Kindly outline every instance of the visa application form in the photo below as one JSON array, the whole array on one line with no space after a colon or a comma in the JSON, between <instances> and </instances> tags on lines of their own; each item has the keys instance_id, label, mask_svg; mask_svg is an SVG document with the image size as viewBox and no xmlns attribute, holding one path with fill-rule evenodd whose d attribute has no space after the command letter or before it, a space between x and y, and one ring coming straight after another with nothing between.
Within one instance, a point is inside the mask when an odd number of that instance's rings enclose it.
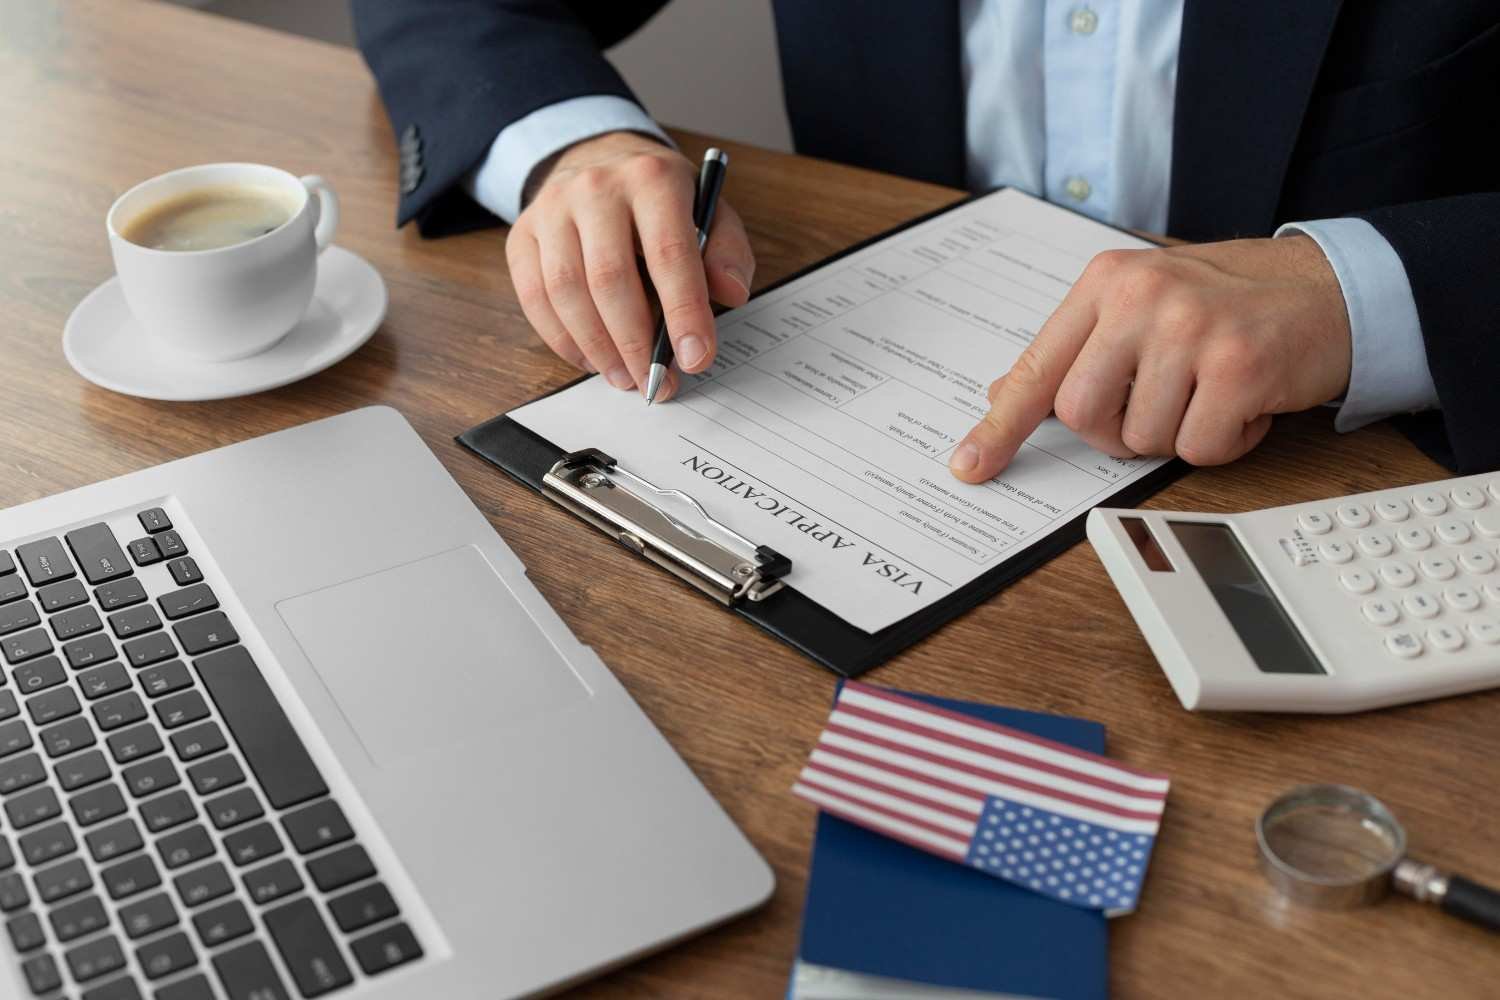
<instances>
[{"instance_id":1,"label":"visa application form","mask_svg":"<svg viewBox=\"0 0 1500 1000\"><path fill-rule=\"evenodd\" d=\"M511 418L567 451L598 448L662 490L679 489L696 499L715 520L793 560L787 583L859 629L872 633L900 621L992 569L1163 464L1163 459L1117 459L1095 451L1054 418L1045 420L999 477L980 485L963 484L946 470L951 451L988 409L987 390L1033 338L1092 256L1107 249L1148 247L1149 243L1011 189L1001 189L899 232L767 292L718 318L719 351L708 371L683 378L678 396L652 407L596 377L512 411Z\"/></svg>"}]
</instances>

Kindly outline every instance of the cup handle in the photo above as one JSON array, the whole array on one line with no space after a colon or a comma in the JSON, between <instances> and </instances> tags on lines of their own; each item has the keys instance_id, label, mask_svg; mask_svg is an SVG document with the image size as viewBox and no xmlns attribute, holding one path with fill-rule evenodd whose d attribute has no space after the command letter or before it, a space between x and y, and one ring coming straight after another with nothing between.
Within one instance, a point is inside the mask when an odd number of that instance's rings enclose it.
<instances>
[{"instance_id":1,"label":"cup handle","mask_svg":"<svg viewBox=\"0 0 1500 1000\"><path fill-rule=\"evenodd\" d=\"M307 175L300 178L301 182L308 191L309 195L314 197L318 206L314 234L317 250L320 254L331 244L340 220L340 210L338 197L330 185L319 175Z\"/></svg>"}]
</instances>

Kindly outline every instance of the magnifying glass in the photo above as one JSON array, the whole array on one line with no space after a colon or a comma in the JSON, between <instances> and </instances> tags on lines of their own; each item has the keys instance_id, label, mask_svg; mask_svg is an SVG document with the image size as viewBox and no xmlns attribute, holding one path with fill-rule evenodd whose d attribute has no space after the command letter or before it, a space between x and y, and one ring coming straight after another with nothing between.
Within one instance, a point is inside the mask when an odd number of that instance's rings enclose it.
<instances>
[{"instance_id":1,"label":"magnifying glass","mask_svg":"<svg viewBox=\"0 0 1500 1000\"><path fill-rule=\"evenodd\" d=\"M1406 856L1407 841L1404 829L1387 807L1370 794L1342 785L1310 785L1294 788L1273 801L1257 819L1256 830L1262 871L1279 892L1296 902L1327 908L1345 908L1371 903L1383 898L1392 888L1419 901L1438 905L1449 914L1500 932L1500 892Z\"/></svg>"}]
</instances>

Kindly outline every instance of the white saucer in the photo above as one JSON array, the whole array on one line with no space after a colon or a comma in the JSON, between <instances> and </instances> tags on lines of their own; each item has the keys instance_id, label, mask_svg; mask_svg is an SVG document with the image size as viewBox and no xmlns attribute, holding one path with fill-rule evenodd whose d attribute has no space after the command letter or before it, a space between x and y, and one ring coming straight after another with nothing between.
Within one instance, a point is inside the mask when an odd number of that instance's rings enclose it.
<instances>
[{"instance_id":1,"label":"white saucer","mask_svg":"<svg viewBox=\"0 0 1500 1000\"><path fill-rule=\"evenodd\" d=\"M80 375L101 387L124 394L165 401L203 401L236 397L280 387L322 371L351 354L371 337L386 315L388 297L385 283L373 266L353 252L332 245L319 256L314 297L306 315L282 340L259 354L233 362L201 362L180 356L147 334L130 313L117 277L111 278L85 297L72 312L63 331L63 348L68 361Z\"/></svg>"}]
</instances>

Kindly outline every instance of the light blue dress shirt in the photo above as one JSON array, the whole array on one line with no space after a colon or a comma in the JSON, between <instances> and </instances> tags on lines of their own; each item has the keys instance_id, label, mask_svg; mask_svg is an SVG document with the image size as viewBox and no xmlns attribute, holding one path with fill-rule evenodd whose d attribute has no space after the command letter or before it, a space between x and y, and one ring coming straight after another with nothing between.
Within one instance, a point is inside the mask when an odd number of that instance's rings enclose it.
<instances>
[{"instance_id":1,"label":"light blue dress shirt","mask_svg":"<svg viewBox=\"0 0 1500 1000\"><path fill-rule=\"evenodd\" d=\"M968 183L975 191L1008 184L1118 226L1164 233L1167 224L1171 173L1172 131L1183 0L960 0ZM1351 380L1336 417L1336 428L1347 431L1392 414L1435 407L1438 402L1427 361L1418 317L1405 268L1390 244L1367 221L1345 218L1282 225L1276 234L1301 233L1314 239L1328 258L1344 296L1352 333ZM611 131L635 131L671 143L661 128L634 103L615 96L583 96L541 108L504 129L464 185L478 202L508 222L520 215L525 184L536 165L576 142Z\"/></svg>"}]
</instances>

